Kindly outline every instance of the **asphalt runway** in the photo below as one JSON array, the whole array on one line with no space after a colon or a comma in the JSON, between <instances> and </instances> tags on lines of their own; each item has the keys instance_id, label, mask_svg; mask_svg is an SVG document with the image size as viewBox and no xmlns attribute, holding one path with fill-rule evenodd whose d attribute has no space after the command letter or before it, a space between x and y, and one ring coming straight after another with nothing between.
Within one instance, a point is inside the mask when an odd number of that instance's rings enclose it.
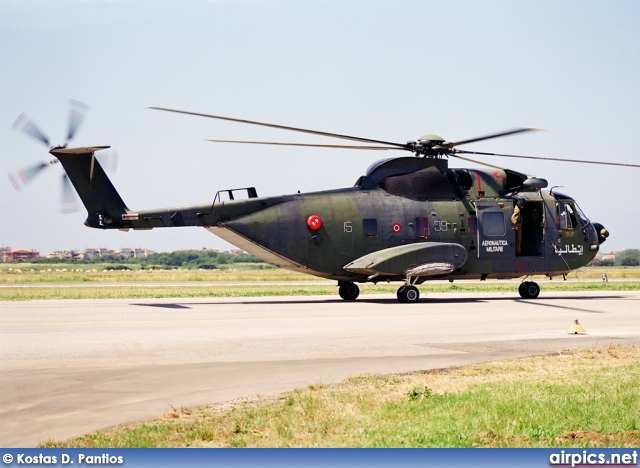
<instances>
[{"instance_id":1,"label":"asphalt runway","mask_svg":"<svg viewBox=\"0 0 640 468\"><path fill-rule=\"evenodd\" d=\"M63 439L117 424L143 420L183 407L222 402L253 396L271 394L319 383L329 384L357 374L404 372L551 353L577 347L640 344L640 292L573 292L543 293L537 300L522 300L515 293L429 294L417 304L401 304L391 295L363 295L354 303L328 297L272 297L268 298L97 300L0 302L0 447L29 447L53 439ZM566 330L577 318L587 331L585 335L569 335Z\"/></svg>"}]
</instances>

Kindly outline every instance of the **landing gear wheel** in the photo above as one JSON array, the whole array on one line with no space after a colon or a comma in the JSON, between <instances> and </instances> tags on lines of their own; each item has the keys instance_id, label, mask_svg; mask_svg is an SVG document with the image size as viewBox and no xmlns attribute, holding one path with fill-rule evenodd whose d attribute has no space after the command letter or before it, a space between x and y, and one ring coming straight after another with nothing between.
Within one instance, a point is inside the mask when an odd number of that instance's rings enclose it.
<instances>
[{"instance_id":1,"label":"landing gear wheel","mask_svg":"<svg viewBox=\"0 0 640 468\"><path fill-rule=\"evenodd\" d=\"M534 299L538 297L540 292L540 288L538 284L534 282L524 282L519 285L518 291L520 295L524 299Z\"/></svg>"},{"instance_id":2,"label":"landing gear wheel","mask_svg":"<svg viewBox=\"0 0 640 468\"><path fill-rule=\"evenodd\" d=\"M406 285L402 285L397 291L397 297L398 301L403 302L402 295L403 290L406 288Z\"/></svg>"},{"instance_id":3,"label":"landing gear wheel","mask_svg":"<svg viewBox=\"0 0 640 468\"><path fill-rule=\"evenodd\" d=\"M359 295L359 288L356 284L352 283L348 283L339 287L339 294L341 298L348 301L352 301L356 299Z\"/></svg>"},{"instance_id":4,"label":"landing gear wheel","mask_svg":"<svg viewBox=\"0 0 640 468\"><path fill-rule=\"evenodd\" d=\"M414 303L418 302L419 298L419 290L415 286L411 285L406 285L399 288L397 294L398 300L403 303Z\"/></svg>"},{"instance_id":5,"label":"landing gear wheel","mask_svg":"<svg viewBox=\"0 0 640 468\"><path fill-rule=\"evenodd\" d=\"M520 295L522 298L526 298L526 287L528 282L523 282L519 284L518 291Z\"/></svg>"}]
</instances>

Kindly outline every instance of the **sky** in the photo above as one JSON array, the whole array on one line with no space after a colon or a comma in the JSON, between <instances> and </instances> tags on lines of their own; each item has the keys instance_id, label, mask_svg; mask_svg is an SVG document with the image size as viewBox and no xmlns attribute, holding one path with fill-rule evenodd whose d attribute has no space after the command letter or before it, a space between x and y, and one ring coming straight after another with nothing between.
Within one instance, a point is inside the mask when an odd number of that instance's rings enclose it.
<instances>
[{"instance_id":1,"label":"sky","mask_svg":"<svg viewBox=\"0 0 640 468\"><path fill-rule=\"evenodd\" d=\"M0 139L5 147L0 158L0 173L8 174L51 158L44 146L11 128L15 119L25 111L55 143L63 142L68 123L69 98L88 104L89 110L72 145L111 145L118 153L118 168L111 178L129 208L136 210L211 203L218 190L252 186L263 196L349 187L378 159L407 154L323 149L214 144L205 139L234 139L334 143L338 140L146 109L153 105L404 143L434 132L452 142L526 125L544 130L464 146L466 150L640 164L637 135L640 124L640 27L640 3L632 0L441 1L311 0L3 0L0 4ZM162 251L209 248L232 249L230 245L201 228L156 229L143 232L101 231L83 226L87 211L61 214L60 166L46 170L18 193L5 175L0 175L0 245L38 250L43 254L53 250L138 247ZM590 219L603 224L612 233L602 251L639 248L637 191L640 169L486 157L483 161L542 178L574 198ZM475 167L471 162L451 161L451 167Z\"/></svg>"}]
</instances>

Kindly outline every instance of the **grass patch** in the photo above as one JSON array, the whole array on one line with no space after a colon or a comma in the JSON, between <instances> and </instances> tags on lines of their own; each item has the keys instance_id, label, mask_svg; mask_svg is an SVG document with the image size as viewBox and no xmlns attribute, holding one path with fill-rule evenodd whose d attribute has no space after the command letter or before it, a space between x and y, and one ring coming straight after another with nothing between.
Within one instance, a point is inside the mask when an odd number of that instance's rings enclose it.
<instances>
[{"instance_id":1,"label":"grass patch","mask_svg":"<svg viewBox=\"0 0 640 468\"><path fill-rule=\"evenodd\" d=\"M158 419L134 426L117 427L61 442L50 441L42 447L444 447L637 447L640 443L640 347L581 350L560 354L417 373L353 378L332 386L318 385L290 392L271 398L240 403L176 410Z\"/></svg>"},{"instance_id":2,"label":"grass patch","mask_svg":"<svg viewBox=\"0 0 640 468\"><path fill-rule=\"evenodd\" d=\"M274 296L337 295L335 283L329 284L309 275L272 267L264 264L235 264L227 269L209 270L177 269L173 270L141 270L138 265L128 265L132 270L119 269L119 265L80 265L74 269L68 265L0 264L0 300L92 299L112 299ZM565 282L558 280L538 279L543 294L549 291L603 291L640 290L640 267L591 267L577 270L567 277L580 277L585 282ZM421 294L456 292L466 293L487 292L501 292L517 294L518 280L490 280L482 283L459 281L454 283L428 282L420 286ZM394 294L400 284L380 283L376 285L369 283L359 286L363 294ZM612 282L592 281L600 278L605 270ZM268 282L290 282L291 284L269 285ZM253 285L228 285L234 283L258 283ZM304 284L313 280L319 284ZM207 285L198 283L212 283Z\"/></svg>"},{"instance_id":3,"label":"grass patch","mask_svg":"<svg viewBox=\"0 0 640 468\"><path fill-rule=\"evenodd\" d=\"M35 284L39 283L58 284L87 283L170 283L193 282L231 282L250 281L255 282L278 281L305 281L318 279L309 275L298 273L261 264L236 264L227 266L214 270L182 269L140 269L139 265L100 264L96 265L30 264L0 264L0 284Z\"/></svg>"},{"instance_id":4,"label":"grass patch","mask_svg":"<svg viewBox=\"0 0 640 468\"><path fill-rule=\"evenodd\" d=\"M179 298L297 296L305 296L328 295L337 297L338 292L336 284L326 284L232 285L198 286L191 282L183 285L143 285L61 286L0 287L0 301L91 299L134 299L153 298L160 299ZM508 293L519 299L517 288L519 283L512 281L490 282L480 283L426 284L419 286L422 296L422 301L429 301L429 293ZM640 282L621 282L599 283L590 282L580 283L555 281L541 284L542 292L575 291L625 291L640 290ZM359 284L362 295L379 294L395 294L400 284Z\"/></svg>"},{"instance_id":5,"label":"grass patch","mask_svg":"<svg viewBox=\"0 0 640 468\"><path fill-rule=\"evenodd\" d=\"M133 299L154 298L158 299L181 298L264 297L271 296L309 296L324 295L337 296L337 285L314 284L302 285L297 284L265 285L234 285L196 286L188 283L184 285L153 286L135 285L71 286L29 287L0 287L0 301L90 299ZM514 298L519 298L517 291L518 282L487 282L480 283L428 284L419 286L422 296L422 301L428 301L429 293L506 293L513 294ZM581 291L625 291L640 290L640 282L580 283L548 282L541 285L542 292ZM399 284L365 284L359 286L363 295L374 294L396 294Z\"/></svg>"},{"instance_id":6,"label":"grass patch","mask_svg":"<svg viewBox=\"0 0 640 468\"><path fill-rule=\"evenodd\" d=\"M256 282L303 281L318 280L319 278L309 275L278 268L265 264L243 264L221 265L216 270L196 269L140 269L140 265L102 264L88 265L12 263L8 264L0 264L0 284L35 284L40 283L57 284L90 283L171 283L194 282ZM627 280L637 278L640 282L640 267L591 267L575 270L566 277L570 279L600 279L605 272L610 280L623 279ZM562 281L556 278L556 282Z\"/></svg>"},{"instance_id":7,"label":"grass patch","mask_svg":"<svg viewBox=\"0 0 640 468\"><path fill-rule=\"evenodd\" d=\"M320 295L337 295L337 287L331 286L312 285L304 288L295 285L275 286L226 286L222 287L188 286L123 286L109 287L28 287L10 287L0 288L0 300L51 300L84 299L147 299L152 298L161 299L170 298L245 297L285 296Z\"/></svg>"}]
</instances>

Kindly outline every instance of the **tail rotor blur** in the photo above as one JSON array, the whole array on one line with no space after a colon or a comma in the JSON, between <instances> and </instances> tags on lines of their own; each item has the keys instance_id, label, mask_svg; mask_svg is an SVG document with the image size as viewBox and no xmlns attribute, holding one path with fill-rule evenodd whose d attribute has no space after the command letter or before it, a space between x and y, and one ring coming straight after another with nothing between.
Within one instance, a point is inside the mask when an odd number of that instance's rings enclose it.
<instances>
[{"instance_id":1,"label":"tail rotor blur","mask_svg":"<svg viewBox=\"0 0 640 468\"><path fill-rule=\"evenodd\" d=\"M78 128L84 119L87 111L88 111L88 106L81 102L76 100L70 99L69 122L69 127L66 139L66 145L74 138Z\"/></svg>"},{"instance_id":2,"label":"tail rotor blur","mask_svg":"<svg viewBox=\"0 0 640 468\"><path fill-rule=\"evenodd\" d=\"M28 117L26 113L22 113L16 120L13 125L12 128L25 134L43 143L48 147L50 146L50 141L48 137L44 134L31 118Z\"/></svg>"},{"instance_id":3,"label":"tail rotor blur","mask_svg":"<svg viewBox=\"0 0 640 468\"><path fill-rule=\"evenodd\" d=\"M13 173L9 173L9 180L16 191L20 191L45 169L57 163L57 159L53 159L49 161L39 163Z\"/></svg>"},{"instance_id":4,"label":"tail rotor blur","mask_svg":"<svg viewBox=\"0 0 640 468\"><path fill-rule=\"evenodd\" d=\"M76 135L79 128L84 120L89 108L86 104L70 98L69 103L69 124L65 141L58 145L52 145L50 139L26 113L22 113L16 120L12 127L17 131L21 132L45 145L50 150L66 148ZM37 176L49 167L58 163L57 158L32 165L8 175L10 182L16 191L21 191ZM78 197L66 173L62 177L62 204L61 213L75 213L79 208ZM112 150L108 153L99 155L98 159L105 168L113 173L117 167L117 152Z\"/></svg>"},{"instance_id":5,"label":"tail rotor blur","mask_svg":"<svg viewBox=\"0 0 640 468\"><path fill-rule=\"evenodd\" d=\"M64 214L70 214L76 212L80 210L80 206L78 197L66 173L62 175L62 191L61 189L62 196L61 200L62 204L60 212Z\"/></svg>"},{"instance_id":6,"label":"tail rotor blur","mask_svg":"<svg viewBox=\"0 0 640 468\"><path fill-rule=\"evenodd\" d=\"M105 170L114 174L117 170L118 162L118 154L115 149L111 148L100 152L101 153L96 154L96 158L100 163Z\"/></svg>"}]
</instances>

